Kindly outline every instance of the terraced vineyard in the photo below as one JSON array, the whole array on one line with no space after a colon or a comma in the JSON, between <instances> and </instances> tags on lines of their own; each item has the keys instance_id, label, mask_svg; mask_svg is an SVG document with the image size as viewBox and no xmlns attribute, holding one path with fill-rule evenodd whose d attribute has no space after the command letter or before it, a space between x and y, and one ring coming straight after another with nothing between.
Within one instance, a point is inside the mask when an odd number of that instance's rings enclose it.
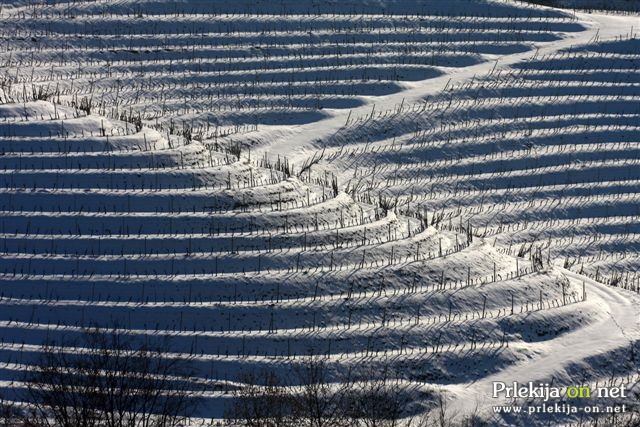
<instances>
[{"instance_id":1,"label":"terraced vineyard","mask_svg":"<svg viewBox=\"0 0 640 427\"><path fill-rule=\"evenodd\" d=\"M579 14L509 2L479 1L439 2L273 3L155 2L105 1L29 5L16 3L1 7L0 195L0 394L16 400L25 386L22 374L40 359L44 343L64 343L92 327L118 330L131 344L169 343L160 358L188 360L193 370L186 379L200 405L192 418L221 419L244 384L243 374L267 369L286 377L311 359L325 361L334 384L348 372L355 383L390 377L410 396L401 417L432 411L442 397L454 414L474 411L494 424L524 425L561 419L491 414L491 383L495 380L593 384L605 381L637 388L638 289L638 207L639 41L629 28L638 17Z\"/></svg>"},{"instance_id":2,"label":"terraced vineyard","mask_svg":"<svg viewBox=\"0 0 640 427\"><path fill-rule=\"evenodd\" d=\"M345 147L336 158L347 169L358 164L358 175L351 180L351 186L358 191L378 191L398 200L398 205L413 204L433 213L452 211L464 218L487 239L520 255L538 248L551 260L556 260L596 279L638 291L638 211L637 193L639 176L635 165L638 160L638 77L640 40L634 38L598 43L562 51L515 65L511 71L451 87L421 108L342 130L334 140ZM354 147L351 141L371 141Z\"/></svg>"},{"instance_id":3,"label":"terraced vineyard","mask_svg":"<svg viewBox=\"0 0 640 427\"><path fill-rule=\"evenodd\" d=\"M305 3L283 3L282 8L245 1L233 6L213 5L209 2L190 2L180 7L160 2L138 4L134 2L91 2L70 6L66 3L30 12L20 9L5 12L4 33L11 38L2 55L9 86L20 96L51 96L64 105L83 104L109 117L140 117L147 122L204 127L209 133L215 126L264 123L284 125L318 120L326 116L322 109L351 108L364 104L367 98L401 91L408 82L421 81L504 54L528 51L532 43L557 41L562 33L579 31L581 26L562 14L500 5L488 9L480 2L435 2L420 7L391 2L388 6L368 4L339 7L331 4L317 5L318 10L310 10ZM468 16L460 16L461 5L468 7Z\"/></svg>"}]
</instances>

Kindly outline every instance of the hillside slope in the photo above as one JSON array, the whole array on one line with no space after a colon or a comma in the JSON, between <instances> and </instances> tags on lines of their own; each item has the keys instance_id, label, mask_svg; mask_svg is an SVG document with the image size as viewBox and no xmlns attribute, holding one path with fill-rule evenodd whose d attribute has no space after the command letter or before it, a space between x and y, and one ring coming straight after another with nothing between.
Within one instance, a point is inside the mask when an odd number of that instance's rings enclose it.
<instances>
[{"instance_id":1,"label":"hillside slope","mask_svg":"<svg viewBox=\"0 0 640 427\"><path fill-rule=\"evenodd\" d=\"M637 166L639 41L632 29L638 17L572 13L504 1L234 2L117 1L26 5L17 1L0 9L2 82L0 89L0 329L0 387L2 394L18 400L24 371L38 360L45 342L77 337L88 327L114 328L132 343L170 342L163 357L189 360L195 371L186 381L206 387L196 395L202 404L194 417L221 419L245 372L268 368L287 377L310 358L326 361L335 382L347 371L355 382L391 375L411 398L403 417L431 410L442 395L453 413L478 412L495 425L531 425L575 421L577 416L518 417L492 414L491 381L544 381L562 385L614 381L635 387L639 312Z\"/></svg>"}]
</instances>

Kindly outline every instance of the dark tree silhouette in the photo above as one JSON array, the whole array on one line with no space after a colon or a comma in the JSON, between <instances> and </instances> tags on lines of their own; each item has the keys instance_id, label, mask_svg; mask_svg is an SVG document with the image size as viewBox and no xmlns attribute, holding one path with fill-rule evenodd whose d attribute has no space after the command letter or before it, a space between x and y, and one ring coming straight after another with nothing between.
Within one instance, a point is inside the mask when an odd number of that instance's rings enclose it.
<instances>
[{"instance_id":1,"label":"dark tree silhouette","mask_svg":"<svg viewBox=\"0 0 640 427\"><path fill-rule=\"evenodd\" d=\"M198 400L191 395L199 389L188 378L192 373L188 368L188 361L167 357L168 343L155 346L130 344L131 338L121 334L115 329L111 331L92 329L75 340L65 340L57 345L52 342L45 345L40 359L27 370L24 380L25 390L19 399L27 405L3 410L7 419L12 419L12 425L71 427L119 427L130 426L153 427L180 425L194 410Z\"/></svg>"}]
</instances>

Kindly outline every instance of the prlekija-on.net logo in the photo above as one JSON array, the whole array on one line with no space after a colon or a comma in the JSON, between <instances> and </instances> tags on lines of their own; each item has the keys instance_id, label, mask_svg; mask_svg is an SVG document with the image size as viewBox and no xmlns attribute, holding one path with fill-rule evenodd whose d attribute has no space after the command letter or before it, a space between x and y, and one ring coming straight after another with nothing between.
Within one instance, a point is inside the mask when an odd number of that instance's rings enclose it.
<instances>
[{"instance_id":1,"label":"prlekija-on.net logo","mask_svg":"<svg viewBox=\"0 0 640 427\"><path fill-rule=\"evenodd\" d=\"M510 384L503 382L493 382L492 399L512 399L511 402L526 401L528 405L519 405L515 404L498 406L493 407L494 413L513 414L564 414L568 415L581 413L608 414L618 414L627 412L627 405L623 403L611 405L612 399L626 399L627 391L624 384L609 386L572 385L562 386L554 386L549 383L540 383L528 382L523 384L514 381ZM601 403L606 401L606 405Z\"/></svg>"}]
</instances>

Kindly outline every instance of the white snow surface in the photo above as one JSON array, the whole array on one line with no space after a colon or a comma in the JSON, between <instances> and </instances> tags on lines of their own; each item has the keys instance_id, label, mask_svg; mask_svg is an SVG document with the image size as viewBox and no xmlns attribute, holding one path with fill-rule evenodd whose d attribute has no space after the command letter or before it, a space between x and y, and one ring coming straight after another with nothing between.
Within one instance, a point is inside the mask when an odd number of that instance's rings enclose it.
<instances>
[{"instance_id":1,"label":"white snow surface","mask_svg":"<svg viewBox=\"0 0 640 427\"><path fill-rule=\"evenodd\" d=\"M600 383L614 376L632 388L637 382L638 361L627 356L640 337L639 259L640 51L639 16L572 12L508 1L233 2L104 0L84 3L5 2L0 12L0 174L0 391L10 397L21 387L20 372L37 359L44 341L75 337L89 326L117 327L134 341L172 339L166 357L191 358L196 372L191 380L208 385L194 419L220 419L241 372L269 367L284 375L310 356L326 359L335 380L349 368L361 380L388 367L415 397L406 415L430 410L441 393L453 415L476 411L495 425L547 425L549 417L495 416L491 406L505 403L490 398L492 382ZM552 422L576 421L568 416Z\"/></svg>"}]
</instances>

